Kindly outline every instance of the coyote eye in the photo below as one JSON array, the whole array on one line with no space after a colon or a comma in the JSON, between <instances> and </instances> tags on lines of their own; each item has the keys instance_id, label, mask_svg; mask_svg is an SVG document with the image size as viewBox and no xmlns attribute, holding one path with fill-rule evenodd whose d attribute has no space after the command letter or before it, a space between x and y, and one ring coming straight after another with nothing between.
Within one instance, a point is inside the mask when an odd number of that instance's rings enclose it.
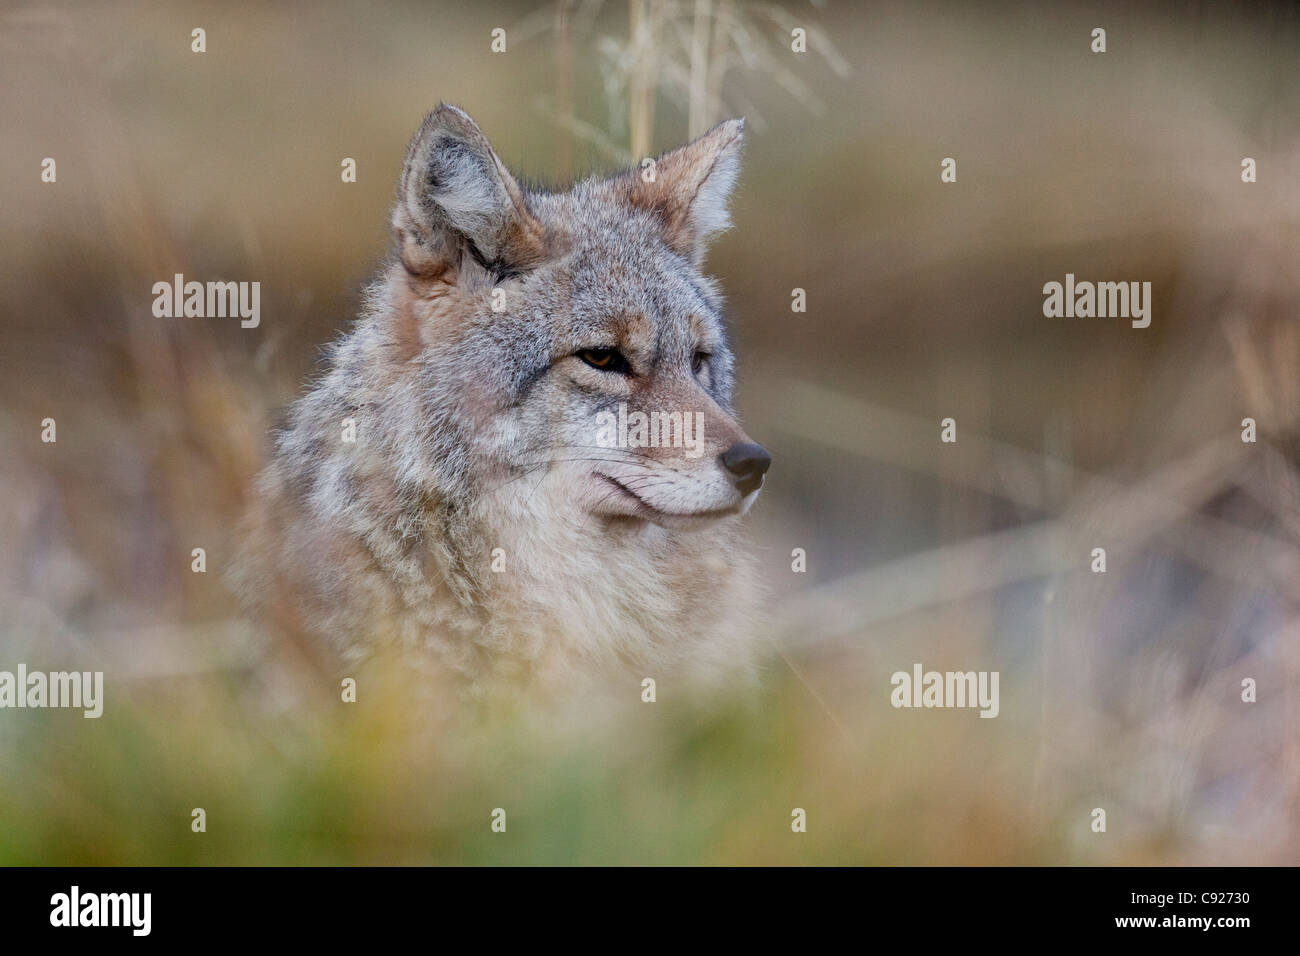
<instances>
[{"instance_id":1,"label":"coyote eye","mask_svg":"<svg viewBox=\"0 0 1300 956\"><path fill-rule=\"evenodd\" d=\"M616 372L629 372L630 368L626 360L616 348L597 348L582 350L576 354L581 360L592 367L603 371Z\"/></svg>"},{"instance_id":2,"label":"coyote eye","mask_svg":"<svg viewBox=\"0 0 1300 956\"><path fill-rule=\"evenodd\" d=\"M711 356L707 353L700 351L694 353L692 361L692 370L694 374L700 374L706 366Z\"/></svg>"}]
</instances>

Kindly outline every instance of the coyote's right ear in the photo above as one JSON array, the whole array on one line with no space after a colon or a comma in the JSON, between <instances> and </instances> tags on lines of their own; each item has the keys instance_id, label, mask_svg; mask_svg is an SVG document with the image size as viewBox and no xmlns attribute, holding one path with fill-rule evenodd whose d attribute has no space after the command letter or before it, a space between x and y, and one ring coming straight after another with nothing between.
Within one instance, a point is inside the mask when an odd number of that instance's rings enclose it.
<instances>
[{"instance_id":1,"label":"coyote's right ear","mask_svg":"<svg viewBox=\"0 0 1300 956\"><path fill-rule=\"evenodd\" d=\"M494 274L529 267L541 261L545 250L543 226L529 213L523 192L471 118L460 109L443 104L427 116L409 148L399 184L397 205L392 218L403 263L412 274L434 278L457 274L463 256L469 255Z\"/></svg>"}]
</instances>

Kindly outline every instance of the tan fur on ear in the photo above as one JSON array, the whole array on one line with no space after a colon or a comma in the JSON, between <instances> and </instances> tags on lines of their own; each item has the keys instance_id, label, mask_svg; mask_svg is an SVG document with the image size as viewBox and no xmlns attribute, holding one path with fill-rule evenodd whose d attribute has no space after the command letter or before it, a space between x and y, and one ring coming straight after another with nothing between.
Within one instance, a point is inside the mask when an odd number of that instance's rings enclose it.
<instances>
[{"instance_id":1,"label":"tan fur on ear","mask_svg":"<svg viewBox=\"0 0 1300 956\"><path fill-rule=\"evenodd\" d=\"M718 125L689 144L665 154L655 161L655 181L646 182L639 168L624 176L628 200L634 207L653 211L663 220L666 241L675 250L697 262L703 258L707 240L730 225L727 202L738 175L744 123L743 119L732 119Z\"/></svg>"},{"instance_id":2,"label":"tan fur on ear","mask_svg":"<svg viewBox=\"0 0 1300 956\"><path fill-rule=\"evenodd\" d=\"M462 111L444 103L428 115L410 144L398 188L398 201L392 218L402 260L408 271L416 275L449 278L467 252L491 268L507 269L528 268L543 260L546 251L545 230L529 210L524 193L472 119Z\"/></svg>"}]
</instances>

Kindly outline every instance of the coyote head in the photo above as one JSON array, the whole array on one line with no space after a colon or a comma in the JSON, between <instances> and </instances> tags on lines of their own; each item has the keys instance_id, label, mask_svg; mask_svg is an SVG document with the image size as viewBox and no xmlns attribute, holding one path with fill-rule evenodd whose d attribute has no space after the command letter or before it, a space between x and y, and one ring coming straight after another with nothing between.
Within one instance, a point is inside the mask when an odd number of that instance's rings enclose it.
<instances>
[{"instance_id":1,"label":"coyote head","mask_svg":"<svg viewBox=\"0 0 1300 956\"><path fill-rule=\"evenodd\" d=\"M516 182L468 114L444 104L427 117L408 149L393 219L400 268L388 284L382 311L397 318L393 345L420 368L423 423L414 422L440 497L475 494L517 479L532 495L535 481L599 526L600 522L649 523L671 529L692 529L747 510L758 494L771 458L741 429L731 408L733 360L725 339L719 291L699 270L707 239L729 224L726 203L737 176L743 121L726 121L693 142L625 174L585 180L566 192L529 191Z\"/></svg>"},{"instance_id":2,"label":"coyote head","mask_svg":"<svg viewBox=\"0 0 1300 956\"><path fill-rule=\"evenodd\" d=\"M240 585L252 604L274 608L287 630L319 633L349 655L380 643L435 650L450 668L479 682L486 675L549 684L567 674L679 668L693 674L752 674L757 581L735 519L754 502L771 459L738 425L731 408L733 361L724 335L718 290L698 269L707 239L727 224L725 202L736 178L742 123L726 122L692 143L630 173L587 180L564 192L525 191L507 171L475 124L460 110L442 105L426 119L407 152L393 219L397 246L355 327L331 346L327 371L295 405L258 487L248 524L249 560Z\"/></svg>"}]
</instances>

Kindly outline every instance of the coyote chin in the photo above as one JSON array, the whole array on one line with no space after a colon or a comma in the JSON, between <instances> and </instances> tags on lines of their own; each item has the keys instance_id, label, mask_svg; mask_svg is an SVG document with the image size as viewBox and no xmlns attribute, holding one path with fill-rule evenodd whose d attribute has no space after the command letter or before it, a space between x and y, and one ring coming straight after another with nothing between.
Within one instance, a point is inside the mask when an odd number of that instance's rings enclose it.
<instances>
[{"instance_id":1,"label":"coyote chin","mask_svg":"<svg viewBox=\"0 0 1300 956\"><path fill-rule=\"evenodd\" d=\"M708 238L728 225L726 203L738 172L743 122L731 120L656 161L653 169L582 181L566 192L527 191L511 176L469 115L443 104L426 118L406 153L393 220L395 249L354 328L331 346L325 374L296 403L254 490L241 582L247 597L295 632L320 638L349 661L389 646L416 651L476 686L503 679L572 689L582 680L617 681L638 694L643 677L743 681L753 677L756 588L736 524L758 495L771 458L738 425L731 407L733 360L724 335L719 290L698 270ZM597 439L610 416L668 424L663 435L623 428L630 442ZM673 423L694 423L692 447L670 440Z\"/></svg>"}]
</instances>

